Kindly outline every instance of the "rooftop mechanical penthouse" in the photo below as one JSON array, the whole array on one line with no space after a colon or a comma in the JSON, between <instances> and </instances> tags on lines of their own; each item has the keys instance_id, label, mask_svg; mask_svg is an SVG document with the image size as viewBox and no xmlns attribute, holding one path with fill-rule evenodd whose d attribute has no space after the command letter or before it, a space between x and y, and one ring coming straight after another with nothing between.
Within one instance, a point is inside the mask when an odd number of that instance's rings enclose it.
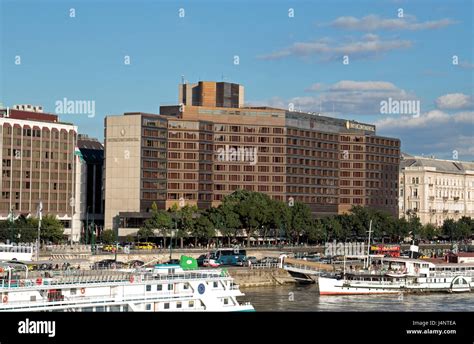
<instances>
[{"instance_id":1,"label":"rooftop mechanical penthouse","mask_svg":"<svg viewBox=\"0 0 474 344\"><path fill-rule=\"evenodd\" d=\"M191 86L179 85L180 104L160 107L160 114L126 113L120 116L107 116L105 120L105 146L106 151L105 178L105 228L121 228L120 236L133 233L149 215L149 209L154 201L162 208L170 208L174 203L193 205L203 208L218 205L226 195L238 189L244 189L269 194L272 198L286 201L291 198L308 204L316 216L321 216L346 212L353 205L374 207L398 215L398 174L400 155L400 139L376 136L376 127L372 125L314 114L267 107L243 107L243 87L236 84L200 82Z\"/></svg>"}]
</instances>

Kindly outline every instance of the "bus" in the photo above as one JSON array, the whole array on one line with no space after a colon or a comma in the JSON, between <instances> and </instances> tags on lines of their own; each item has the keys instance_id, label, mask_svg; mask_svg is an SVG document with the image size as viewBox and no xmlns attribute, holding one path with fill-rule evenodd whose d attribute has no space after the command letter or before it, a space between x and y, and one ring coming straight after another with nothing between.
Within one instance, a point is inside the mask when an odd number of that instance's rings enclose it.
<instances>
[{"instance_id":1,"label":"bus","mask_svg":"<svg viewBox=\"0 0 474 344\"><path fill-rule=\"evenodd\" d=\"M241 249L237 248L223 248L221 249L217 249L210 253L209 258L204 261L204 266L208 266L215 267L221 265L243 265L247 258L246 255L246 250Z\"/></svg>"},{"instance_id":2,"label":"bus","mask_svg":"<svg viewBox=\"0 0 474 344\"><path fill-rule=\"evenodd\" d=\"M380 244L376 245L371 245L370 250L372 254L387 256L392 257L400 257L400 246L398 245L385 245Z\"/></svg>"},{"instance_id":3,"label":"bus","mask_svg":"<svg viewBox=\"0 0 474 344\"><path fill-rule=\"evenodd\" d=\"M0 261L17 261L28 262L32 261L33 255L33 246L22 246L7 244L0 244Z\"/></svg>"}]
</instances>

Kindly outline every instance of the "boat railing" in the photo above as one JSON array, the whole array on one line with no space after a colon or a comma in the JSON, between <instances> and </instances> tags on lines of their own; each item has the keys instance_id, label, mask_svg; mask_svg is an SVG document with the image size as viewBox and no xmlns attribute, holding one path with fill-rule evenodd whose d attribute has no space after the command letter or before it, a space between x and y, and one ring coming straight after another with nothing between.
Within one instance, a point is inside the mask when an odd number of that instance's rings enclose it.
<instances>
[{"instance_id":1,"label":"boat railing","mask_svg":"<svg viewBox=\"0 0 474 344\"><path fill-rule=\"evenodd\" d=\"M149 293L141 293L129 294L125 296L117 295L100 295L88 296L78 295L75 297L65 297L61 300L49 300L46 298L40 299L36 301L25 300L19 301L8 301L8 303L0 303L0 310L7 309L37 308L42 307L48 307L48 308L60 306L70 306L79 304L84 305L91 304L95 305L106 304L123 304L129 302L138 302L136 301L150 302L157 301L165 297L175 296L177 294L173 291L159 291L161 292ZM180 296L192 296L194 292L185 290L180 292Z\"/></svg>"},{"instance_id":2,"label":"boat railing","mask_svg":"<svg viewBox=\"0 0 474 344\"><path fill-rule=\"evenodd\" d=\"M108 274L72 276L47 278L25 279L13 279L9 281L5 279L1 280L0 288L21 288L42 287L45 285L55 286L72 285L79 285L117 283L133 283L150 281L185 280L193 280L230 278L228 274L214 271L211 273L203 272L188 272L173 274L159 274L147 273L143 274L135 273Z\"/></svg>"}]
</instances>

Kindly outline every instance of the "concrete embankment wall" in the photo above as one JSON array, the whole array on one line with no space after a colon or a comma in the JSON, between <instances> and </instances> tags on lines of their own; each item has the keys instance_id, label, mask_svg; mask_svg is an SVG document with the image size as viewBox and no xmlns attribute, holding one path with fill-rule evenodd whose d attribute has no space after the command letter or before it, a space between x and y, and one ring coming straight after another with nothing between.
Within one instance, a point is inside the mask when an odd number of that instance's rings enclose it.
<instances>
[{"instance_id":1,"label":"concrete embankment wall","mask_svg":"<svg viewBox=\"0 0 474 344\"><path fill-rule=\"evenodd\" d=\"M251 269L247 268L233 269L231 267L228 271L238 285L243 288L248 287L270 286L287 284L290 283L295 283L295 281L291 276L286 270L276 268L260 269Z\"/></svg>"}]
</instances>

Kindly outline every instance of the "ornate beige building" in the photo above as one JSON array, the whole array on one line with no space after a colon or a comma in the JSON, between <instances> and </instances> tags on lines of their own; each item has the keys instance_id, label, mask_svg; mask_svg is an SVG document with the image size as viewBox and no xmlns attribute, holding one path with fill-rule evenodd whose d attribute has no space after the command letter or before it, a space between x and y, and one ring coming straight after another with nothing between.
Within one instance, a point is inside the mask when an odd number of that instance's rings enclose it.
<instances>
[{"instance_id":1,"label":"ornate beige building","mask_svg":"<svg viewBox=\"0 0 474 344\"><path fill-rule=\"evenodd\" d=\"M454 160L444 160L425 157L412 156L404 154L400 164L400 180L399 211L400 217L415 214L419 217L422 224L430 223L441 226L445 219L451 218L457 220L463 216L474 217L474 162L466 162Z\"/></svg>"}]
</instances>

